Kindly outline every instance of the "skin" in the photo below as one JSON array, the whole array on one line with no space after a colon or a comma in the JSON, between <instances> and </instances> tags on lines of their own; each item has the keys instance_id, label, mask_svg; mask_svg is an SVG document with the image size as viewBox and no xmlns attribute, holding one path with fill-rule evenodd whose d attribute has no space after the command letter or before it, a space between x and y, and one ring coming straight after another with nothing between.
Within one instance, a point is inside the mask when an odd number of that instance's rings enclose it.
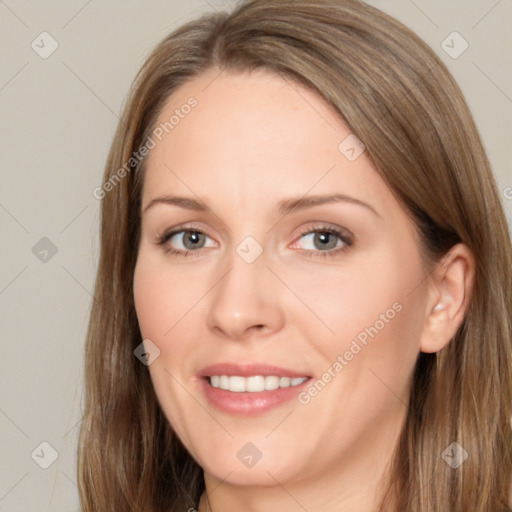
<instances>
[{"instance_id":1,"label":"skin","mask_svg":"<svg viewBox=\"0 0 512 512\"><path fill-rule=\"evenodd\" d=\"M211 69L181 87L169 98L159 118L164 122L193 95L199 103L149 154L142 198L142 230L134 281L134 297L142 336L156 344L161 354L149 367L156 395L174 431L204 470L209 501L204 494L198 511L231 511L376 510L388 473L390 460L407 413L406 406L414 364L420 351L436 352L447 344L462 320L472 280L473 265L470 252L460 244L427 276L414 226L364 153L351 162L337 148L351 131L320 96L268 72L236 73ZM220 412L205 400L196 374L207 365L226 361L266 363L285 367L319 379L348 348L358 335L394 306L401 309L306 406L295 399L261 415L247 417ZM280 214L276 205L286 198L339 193L366 203L369 207L346 201ZM352 232L353 245L331 257L322 257L323 246L302 232L322 232L323 225ZM208 235L191 256L172 255L165 248L184 249L184 232L160 247L157 237L171 228L190 229L190 223ZM191 211L176 205L150 202L164 195L187 196L208 205L206 212ZM264 251L253 263L246 263L235 250L246 236L252 236ZM240 462L236 453L250 441L263 455L251 469ZM344 243L334 236L334 247Z\"/></svg>"}]
</instances>

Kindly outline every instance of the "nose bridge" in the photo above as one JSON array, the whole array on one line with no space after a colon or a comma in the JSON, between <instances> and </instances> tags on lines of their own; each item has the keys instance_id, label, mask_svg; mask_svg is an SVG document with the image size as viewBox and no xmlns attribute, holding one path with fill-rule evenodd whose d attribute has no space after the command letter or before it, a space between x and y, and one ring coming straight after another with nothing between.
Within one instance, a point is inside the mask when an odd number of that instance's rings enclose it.
<instances>
[{"instance_id":1,"label":"nose bridge","mask_svg":"<svg viewBox=\"0 0 512 512\"><path fill-rule=\"evenodd\" d=\"M279 328L283 318L278 299L277 292L271 282L272 274L266 267L268 260L266 253L261 245L252 237L246 237L230 252L225 261L227 272L213 289L208 316L208 322L209 328L228 337L239 339L254 328L267 331Z\"/></svg>"}]
</instances>

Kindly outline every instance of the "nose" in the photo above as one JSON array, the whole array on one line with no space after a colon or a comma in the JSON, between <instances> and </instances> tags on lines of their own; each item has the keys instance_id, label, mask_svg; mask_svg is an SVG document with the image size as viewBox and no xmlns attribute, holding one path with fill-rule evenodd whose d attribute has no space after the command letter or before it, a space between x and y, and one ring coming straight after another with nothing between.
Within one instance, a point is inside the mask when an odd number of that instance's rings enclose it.
<instances>
[{"instance_id":1,"label":"nose","mask_svg":"<svg viewBox=\"0 0 512 512\"><path fill-rule=\"evenodd\" d=\"M248 263L233 250L227 263L228 269L209 295L210 303L207 321L208 327L215 335L234 340L242 340L255 335L263 336L280 330L284 323L284 315L279 298L281 291L279 287L279 282L266 266L265 250L255 261Z\"/></svg>"}]
</instances>

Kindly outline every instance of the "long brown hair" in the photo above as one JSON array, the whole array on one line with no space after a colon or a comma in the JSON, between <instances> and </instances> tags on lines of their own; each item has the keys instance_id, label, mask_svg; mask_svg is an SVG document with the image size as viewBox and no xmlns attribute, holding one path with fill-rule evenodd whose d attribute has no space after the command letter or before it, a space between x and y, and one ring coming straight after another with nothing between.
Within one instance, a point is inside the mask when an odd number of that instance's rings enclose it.
<instances>
[{"instance_id":1,"label":"long brown hair","mask_svg":"<svg viewBox=\"0 0 512 512\"><path fill-rule=\"evenodd\" d=\"M78 479L83 512L180 511L196 506L204 487L202 470L177 439L157 403L147 368L134 355L134 350L142 341L135 312L132 287L140 229L140 199L145 159L133 157L148 140L163 105L178 87L207 69L242 71L264 68L294 83L305 85L326 99L366 147L368 156L417 225L426 262L433 265L456 243L463 242L472 252L476 262L475 284L464 322L450 344L437 354L419 354L412 384L408 414L393 463L389 496L399 511L502 512L511 511L512 453L512 319L512 247L500 197L480 138L461 91L442 62L428 46L399 22L358 0L252 0L241 2L232 13L214 13L188 23L164 39L147 59L134 82L111 147L99 196L101 200L101 251L86 346L86 392L78 455ZM455 441L469 454L466 461L456 469L443 460L443 452Z\"/></svg>"}]
</instances>

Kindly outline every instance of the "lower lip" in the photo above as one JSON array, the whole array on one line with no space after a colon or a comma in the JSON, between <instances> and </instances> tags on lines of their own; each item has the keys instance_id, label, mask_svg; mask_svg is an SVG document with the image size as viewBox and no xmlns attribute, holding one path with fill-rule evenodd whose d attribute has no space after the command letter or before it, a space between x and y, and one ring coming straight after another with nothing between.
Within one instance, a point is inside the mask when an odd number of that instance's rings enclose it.
<instances>
[{"instance_id":1,"label":"lower lip","mask_svg":"<svg viewBox=\"0 0 512 512\"><path fill-rule=\"evenodd\" d=\"M209 402L216 408L224 413L243 415L247 416L256 415L272 410L297 397L300 392L309 383L310 379L308 379L301 384L291 387L259 392L232 392L211 386L208 379L201 378L201 385L204 393Z\"/></svg>"}]
</instances>

